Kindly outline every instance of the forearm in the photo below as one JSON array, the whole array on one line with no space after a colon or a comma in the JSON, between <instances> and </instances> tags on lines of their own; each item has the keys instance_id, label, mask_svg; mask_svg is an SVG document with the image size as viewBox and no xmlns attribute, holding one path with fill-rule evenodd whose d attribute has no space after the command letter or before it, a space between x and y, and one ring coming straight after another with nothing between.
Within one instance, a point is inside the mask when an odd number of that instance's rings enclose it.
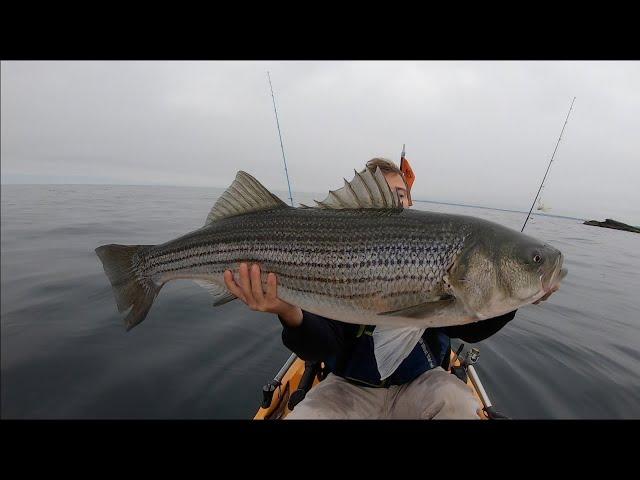
<instances>
[{"instance_id":1,"label":"forearm","mask_svg":"<svg viewBox=\"0 0 640 480\"><path fill-rule=\"evenodd\" d=\"M490 337L496 333L515 317L517 309L504 315L470 324L442 328L442 331L451 338L457 338L466 342L475 343Z\"/></svg>"},{"instance_id":2,"label":"forearm","mask_svg":"<svg viewBox=\"0 0 640 480\"><path fill-rule=\"evenodd\" d=\"M279 319L283 326L290 327L297 327L301 325L303 318L303 312L299 307L287 304L283 302L282 309L271 313L276 313Z\"/></svg>"},{"instance_id":3,"label":"forearm","mask_svg":"<svg viewBox=\"0 0 640 480\"><path fill-rule=\"evenodd\" d=\"M302 359L308 361L322 361L333 354L340 349L344 338L344 333L342 328L339 323L331 320L308 312L303 311L303 316L299 326L291 326L285 321L279 317L283 326L282 339L285 346L295 353Z\"/></svg>"}]
</instances>

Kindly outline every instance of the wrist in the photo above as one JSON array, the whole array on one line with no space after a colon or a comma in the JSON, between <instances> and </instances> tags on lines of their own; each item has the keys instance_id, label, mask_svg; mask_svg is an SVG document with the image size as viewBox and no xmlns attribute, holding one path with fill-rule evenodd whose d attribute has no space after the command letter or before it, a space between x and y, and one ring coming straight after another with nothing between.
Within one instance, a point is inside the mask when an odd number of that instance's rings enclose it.
<instances>
[{"instance_id":1,"label":"wrist","mask_svg":"<svg viewBox=\"0 0 640 480\"><path fill-rule=\"evenodd\" d=\"M296 306L291 305L277 314L281 322L288 327L293 328L300 326L302 324L303 316L302 310Z\"/></svg>"}]
</instances>

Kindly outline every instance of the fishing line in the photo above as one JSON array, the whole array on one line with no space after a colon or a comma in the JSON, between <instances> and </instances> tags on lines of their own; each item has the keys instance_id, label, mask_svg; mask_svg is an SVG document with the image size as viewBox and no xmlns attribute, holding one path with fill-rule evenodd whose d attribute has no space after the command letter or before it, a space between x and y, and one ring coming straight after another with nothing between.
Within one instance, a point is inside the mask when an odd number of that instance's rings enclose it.
<instances>
[{"instance_id":1,"label":"fishing line","mask_svg":"<svg viewBox=\"0 0 640 480\"><path fill-rule=\"evenodd\" d=\"M526 225L531 216L531 214L548 174L551 165L553 161L566 126L571 112L575 101L576 97L573 97L570 108L559 136L552 155L541 183L527 216L521 230L522 233Z\"/></svg>"},{"instance_id":2,"label":"fishing line","mask_svg":"<svg viewBox=\"0 0 640 480\"><path fill-rule=\"evenodd\" d=\"M279 398L282 399L282 383L281 381L286 372L297 358L296 354L292 353L272 382L271 382L263 387L263 401L262 408L267 408L270 406L275 384L277 385ZM274 94L269 71L267 71L268 79L271 93L276 121L284 165L285 173L287 180L289 195L289 199L292 207L294 206L292 196L285 155L279 122Z\"/></svg>"},{"instance_id":3,"label":"fishing line","mask_svg":"<svg viewBox=\"0 0 640 480\"><path fill-rule=\"evenodd\" d=\"M292 207L294 206L292 196L285 155L281 133L276 106L276 105L270 74L267 70L267 74L270 87L274 110L277 126L280 143L281 147L284 166L288 186L289 194L289 199Z\"/></svg>"}]
</instances>

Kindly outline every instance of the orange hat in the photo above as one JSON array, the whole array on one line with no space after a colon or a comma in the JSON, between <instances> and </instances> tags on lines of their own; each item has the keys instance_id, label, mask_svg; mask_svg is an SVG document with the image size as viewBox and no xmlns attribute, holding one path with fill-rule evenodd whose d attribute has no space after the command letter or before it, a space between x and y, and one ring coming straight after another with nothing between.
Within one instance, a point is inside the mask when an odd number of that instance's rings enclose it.
<instances>
[{"instance_id":1,"label":"orange hat","mask_svg":"<svg viewBox=\"0 0 640 480\"><path fill-rule=\"evenodd\" d=\"M415 175L408 160L404 157L404 153L401 158L400 167L403 176L408 188L407 195L408 195L409 205L412 205L412 200L410 191L415 180Z\"/></svg>"}]
</instances>

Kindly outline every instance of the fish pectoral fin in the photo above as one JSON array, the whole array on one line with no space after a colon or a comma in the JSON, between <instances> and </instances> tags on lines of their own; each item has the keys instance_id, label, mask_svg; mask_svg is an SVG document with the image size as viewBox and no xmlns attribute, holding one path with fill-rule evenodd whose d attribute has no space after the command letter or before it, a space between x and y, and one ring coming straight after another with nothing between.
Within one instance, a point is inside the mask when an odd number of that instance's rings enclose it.
<instances>
[{"instance_id":1,"label":"fish pectoral fin","mask_svg":"<svg viewBox=\"0 0 640 480\"><path fill-rule=\"evenodd\" d=\"M214 301L213 306L216 307L227 303L236 299L237 297L230 292L225 288L212 281L198 279L193 281L205 289L214 297Z\"/></svg>"},{"instance_id":2,"label":"fish pectoral fin","mask_svg":"<svg viewBox=\"0 0 640 480\"><path fill-rule=\"evenodd\" d=\"M447 307L451 306L455 300L455 297L447 295L434 298L434 300L411 306L401 309L378 313L378 315L385 316L396 316L412 318L425 318L438 312Z\"/></svg>"},{"instance_id":3,"label":"fish pectoral fin","mask_svg":"<svg viewBox=\"0 0 640 480\"><path fill-rule=\"evenodd\" d=\"M382 380L392 375L405 358L409 355L420 339L425 329L421 327L400 327L376 326L373 332L374 352L378 369Z\"/></svg>"}]
</instances>

